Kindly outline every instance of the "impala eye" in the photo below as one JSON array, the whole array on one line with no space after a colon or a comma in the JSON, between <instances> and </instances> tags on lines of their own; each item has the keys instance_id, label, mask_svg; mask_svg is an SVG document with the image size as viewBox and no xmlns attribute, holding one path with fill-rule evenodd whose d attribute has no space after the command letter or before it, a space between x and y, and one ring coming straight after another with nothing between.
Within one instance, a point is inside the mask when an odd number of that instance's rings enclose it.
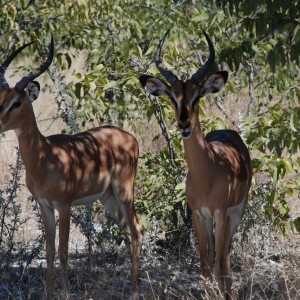
<instances>
[{"instance_id":1,"label":"impala eye","mask_svg":"<svg viewBox=\"0 0 300 300\"><path fill-rule=\"evenodd\" d=\"M8 111L11 112L12 110L21 106L21 102L19 101L16 102L15 101Z\"/></svg>"}]
</instances>

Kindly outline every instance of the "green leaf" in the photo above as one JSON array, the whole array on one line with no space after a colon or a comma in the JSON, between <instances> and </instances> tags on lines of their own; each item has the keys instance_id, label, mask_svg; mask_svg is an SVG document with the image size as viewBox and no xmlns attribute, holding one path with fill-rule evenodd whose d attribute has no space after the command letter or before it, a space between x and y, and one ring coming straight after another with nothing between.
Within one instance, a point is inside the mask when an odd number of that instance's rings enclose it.
<instances>
[{"instance_id":1,"label":"green leaf","mask_svg":"<svg viewBox=\"0 0 300 300\"><path fill-rule=\"evenodd\" d=\"M293 224L298 233L300 233L300 217L297 217L294 221L293 219Z\"/></svg>"},{"instance_id":2,"label":"green leaf","mask_svg":"<svg viewBox=\"0 0 300 300\"><path fill-rule=\"evenodd\" d=\"M119 82L120 81L112 81L108 82L108 83L104 85L103 90L104 91L112 88L118 86Z\"/></svg>"},{"instance_id":3,"label":"green leaf","mask_svg":"<svg viewBox=\"0 0 300 300\"><path fill-rule=\"evenodd\" d=\"M80 83L76 83L75 86L75 92L74 90L75 96L79 99L81 99L81 90L82 84Z\"/></svg>"}]
</instances>

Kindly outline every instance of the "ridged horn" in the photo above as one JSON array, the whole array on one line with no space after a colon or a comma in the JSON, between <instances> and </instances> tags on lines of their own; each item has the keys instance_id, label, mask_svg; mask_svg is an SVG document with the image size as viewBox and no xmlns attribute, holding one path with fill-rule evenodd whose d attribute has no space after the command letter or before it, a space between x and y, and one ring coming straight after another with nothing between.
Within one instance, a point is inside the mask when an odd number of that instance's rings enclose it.
<instances>
[{"instance_id":1,"label":"ridged horn","mask_svg":"<svg viewBox=\"0 0 300 300\"><path fill-rule=\"evenodd\" d=\"M54 40L53 35L51 35L51 39L50 50L47 60L34 72L30 72L27 76L23 77L17 84L16 82L15 89L19 92L20 92L24 90L27 87L28 83L32 81L43 73L48 69L51 64L53 60L54 54Z\"/></svg>"},{"instance_id":2,"label":"ridged horn","mask_svg":"<svg viewBox=\"0 0 300 300\"><path fill-rule=\"evenodd\" d=\"M156 66L160 72L171 85L177 81L178 81L178 77L175 75L169 70L164 66L161 60L161 53L163 45L165 41L167 35L169 34L170 30L168 30L161 40L156 50L155 57L155 62Z\"/></svg>"},{"instance_id":3,"label":"ridged horn","mask_svg":"<svg viewBox=\"0 0 300 300\"><path fill-rule=\"evenodd\" d=\"M20 47L11 54L3 63L0 67L0 90L8 89L9 87L9 86L4 76L5 72L10 64L13 60L22 50L30 45L36 41L34 41L32 42L27 43Z\"/></svg>"},{"instance_id":4,"label":"ridged horn","mask_svg":"<svg viewBox=\"0 0 300 300\"><path fill-rule=\"evenodd\" d=\"M204 30L202 30L205 36L209 47L210 53L208 58L204 65L200 68L198 70L195 74L192 75L191 79L195 84L199 84L200 82L205 76L208 72L210 68L214 65L215 59L215 50L213 44L211 40L207 34Z\"/></svg>"}]
</instances>

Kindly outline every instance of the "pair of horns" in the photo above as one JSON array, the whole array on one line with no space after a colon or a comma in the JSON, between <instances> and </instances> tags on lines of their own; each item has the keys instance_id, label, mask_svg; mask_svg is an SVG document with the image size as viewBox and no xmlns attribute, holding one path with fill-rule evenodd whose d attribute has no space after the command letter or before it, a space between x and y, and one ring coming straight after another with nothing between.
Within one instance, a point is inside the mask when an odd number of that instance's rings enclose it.
<instances>
[{"instance_id":1,"label":"pair of horns","mask_svg":"<svg viewBox=\"0 0 300 300\"><path fill-rule=\"evenodd\" d=\"M54 40L52 34L51 38L50 51L47 59L35 72L31 72L26 76L25 76L15 85L15 89L20 92L24 90L30 81L32 81L43 73L48 69L52 62L54 54ZM201 80L207 73L215 61L215 52L213 44L211 40L204 30L203 32L209 46L210 54L208 59L202 67L198 69L198 71L192 75L191 79L195 84L199 84ZM167 81L171 84L175 83L179 78L164 66L161 60L161 51L167 35L168 35L170 30L168 30L161 40L156 51L155 56L155 63L157 67L161 74L165 77ZM5 72L9 65L18 54L25 48L32 44L34 42L30 42L22 46L12 53L4 62L0 67L0 90L10 88L4 77Z\"/></svg>"},{"instance_id":2,"label":"pair of horns","mask_svg":"<svg viewBox=\"0 0 300 300\"><path fill-rule=\"evenodd\" d=\"M39 68L34 71L36 72L31 72L26 76L23 77L20 81L16 83L15 88L18 92L22 91L27 87L28 83L32 81L46 71L52 63L54 54L54 39L52 34L51 39L51 41L49 54L47 59ZM35 42L29 42L16 50L8 57L0 67L0 90L8 89L9 87L8 83L6 81L4 76L5 72L10 64L13 60L22 50L30 45Z\"/></svg>"},{"instance_id":3,"label":"pair of horns","mask_svg":"<svg viewBox=\"0 0 300 300\"><path fill-rule=\"evenodd\" d=\"M195 84L199 84L200 82L207 73L209 70L213 65L215 61L215 52L213 44L211 40L204 30L202 30L206 38L209 47L210 53L208 58L204 65L200 68L198 69L196 73L192 75L191 79ZM160 72L171 85L177 81L178 81L178 77L175 75L169 70L164 66L161 60L161 51L167 35L168 35L170 30L168 30L161 40L157 48L155 55L155 63L157 67Z\"/></svg>"}]
</instances>

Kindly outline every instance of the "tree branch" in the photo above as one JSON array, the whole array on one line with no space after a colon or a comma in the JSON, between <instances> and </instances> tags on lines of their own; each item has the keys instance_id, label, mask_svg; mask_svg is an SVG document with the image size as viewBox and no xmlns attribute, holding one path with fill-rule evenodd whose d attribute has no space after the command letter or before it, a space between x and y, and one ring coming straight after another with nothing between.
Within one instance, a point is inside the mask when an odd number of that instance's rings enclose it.
<instances>
[{"instance_id":1,"label":"tree branch","mask_svg":"<svg viewBox=\"0 0 300 300\"><path fill-rule=\"evenodd\" d=\"M248 89L249 100L246 113L246 116L249 116L250 111L252 106L254 97L253 96L253 87L254 69L252 63L247 63L249 67L249 72L248 85L249 91Z\"/></svg>"},{"instance_id":2,"label":"tree branch","mask_svg":"<svg viewBox=\"0 0 300 300\"><path fill-rule=\"evenodd\" d=\"M70 133L75 133L77 130L77 125L75 121L75 118L72 105L72 101L70 100L66 90L65 86L61 77L54 62L53 62L51 67L50 70L50 77L54 84L57 90L58 94L61 99L61 102L57 101L60 109L62 110L62 118L64 121L68 126L70 130Z\"/></svg>"},{"instance_id":3,"label":"tree branch","mask_svg":"<svg viewBox=\"0 0 300 300\"><path fill-rule=\"evenodd\" d=\"M167 126L163 117L163 115L160 102L159 101L156 97L149 95L150 100L152 101L154 100L156 104L156 106L155 115L158 121L160 127L162 131L163 136L165 137L170 155L170 162L172 167L175 167L175 154L173 146L172 139L169 134Z\"/></svg>"},{"instance_id":4,"label":"tree branch","mask_svg":"<svg viewBox=\"0 0 300 300\"><path fill-rule=\"evenodd\" d=\"M216 96L218 97L214 98L214 101L219 110L223 113L225 117L234 127L236 131L240 133L241 131L241 130L234 120L232 118L231 119L227 113L226 109L223 105L221 99L222 97L220 96Z\"/></svg>"}]
</instances>

